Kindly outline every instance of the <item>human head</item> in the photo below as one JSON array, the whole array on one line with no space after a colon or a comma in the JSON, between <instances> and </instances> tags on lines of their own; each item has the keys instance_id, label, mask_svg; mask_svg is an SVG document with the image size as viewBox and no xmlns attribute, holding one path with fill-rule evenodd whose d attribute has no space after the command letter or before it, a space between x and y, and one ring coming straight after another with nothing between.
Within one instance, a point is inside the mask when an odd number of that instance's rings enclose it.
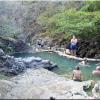
<instances>
[{"instance_id":1,"label":"human head","mask_svg":"<svg viewBox=\"0 0 100 100\"><path fill-rule=\"evenodd\" d=\"M96 70L99 70L100 72L100 66L98 66L97 65Z\"/></svg>"},{"instance_id":2,"label":"human head","mask_svg":"<svg viewBox=\"0 0 100 100\"><path fill-rule=\"evenodd\" d=\"M87 62L87 58L83 58L83 61Z\"/></svg>"},{"instance_id":3,"label":"human head","mask_svg":"<svg viewBox=\"0 0 100 100\"><path fill-rule=\"evenodd\" d=\"M80 67L78 66L77 65L76 70L80 70Z\"/></svg>"},{"instance_id":4,"label":"human head","mask_svg":"<svg viewBox=\"0 0 100 100\"><path fill-rule=\"evenodd\" d=\"M50 97L50 100L55 100L55 98L54 97Z\"/></svg>"}]
</instances>

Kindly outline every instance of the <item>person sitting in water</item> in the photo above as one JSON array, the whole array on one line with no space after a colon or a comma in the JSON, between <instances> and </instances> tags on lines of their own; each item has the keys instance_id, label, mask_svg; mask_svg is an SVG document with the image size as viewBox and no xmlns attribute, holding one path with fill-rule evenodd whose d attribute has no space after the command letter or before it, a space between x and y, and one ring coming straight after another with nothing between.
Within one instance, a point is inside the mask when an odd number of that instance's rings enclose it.
<instances>
[{"instance_id":1,"label":"person sitting in water","mask_svg":"<svg viewBox=\"0 0 100 100\"><path fill-rule=\"evenodd\" d=\"M100 76L100 66L98 66L97 65L96 70L93 70L92 75L95 76Z\"/></svg>"},{"instance_id":2,"label":"person sitting in water","mask_svg":"<svg viewBox=\"0 0 100 100\"><path fill-rule=\"evenodd\" d=\"M75 81L82 81L82 73L79 67L77 66L75 70L73 70L72 80L73 79Z\"/></svg>"},{"instance_id":3,"label":"person sitting in water","mask_svg":"<svg viewBox=\"0 0 100 100\"><path fill-rule=\"evenodd\" d=\"M72 55L76 56L77 43L77 40L75 36L73 34L73 37L70 42L70 51Z\"/></svg>"},{"instance_id":4,"label":"person sitting in water","mask_svg":"<svg viewBox=\"0 0 100 100\"><path fill-rule=\"evenodd\" d=\"M85 57L79 64L79 65L86 66L88 61L87 60Z\"/></svg>"}]
</instances>

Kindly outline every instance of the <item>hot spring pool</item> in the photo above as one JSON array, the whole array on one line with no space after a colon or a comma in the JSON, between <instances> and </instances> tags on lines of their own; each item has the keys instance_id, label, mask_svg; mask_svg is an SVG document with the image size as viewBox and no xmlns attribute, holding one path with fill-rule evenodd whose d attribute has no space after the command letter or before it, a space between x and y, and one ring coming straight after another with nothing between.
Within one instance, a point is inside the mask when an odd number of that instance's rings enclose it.
<instances>
[{"instance_id":1,"label":"hot spring pool","mask_svg":"<svg viewBox=\"0 0 100 100\"><path fill-rule=\"evenodd\" d=\"M79 62L79 61L71 59L65 58L67 57L59 56L58 54L54 53L43 52L40 52L36 53L17 53L12 56L19 57L30 57L35 56L36 57L40 57L44 59L47 59L55 63L59 66L59 69L54 71L56 73L67 77L71 78L72 74L72 72L76 65L77 66ZM86 67L81 67L81 68L83 75L83 79L86 80L93 80L97 81L100 80L100 77L96 77L92 76L91 72L92 74L92 71L96 68L96 64L99 62L89 62L89 67L84 66Z\"/></svg>"}]
</instances>

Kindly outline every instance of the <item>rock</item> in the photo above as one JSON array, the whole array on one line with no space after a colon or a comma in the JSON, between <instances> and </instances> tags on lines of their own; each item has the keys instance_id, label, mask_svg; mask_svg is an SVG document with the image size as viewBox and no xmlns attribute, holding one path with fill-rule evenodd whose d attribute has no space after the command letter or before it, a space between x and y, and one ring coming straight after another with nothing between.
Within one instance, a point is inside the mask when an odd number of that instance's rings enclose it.
<instances>
[{"instance_id":1,"label":"rock","mask_svg":"<svg viewBox=\"0 0 100 100\"><path fill-rule=\"evenodd\" d=\"M49 70L53 70L54 68L58 68L58 66L48 60L43 60L39 57L34 57L20 58L15 58L14 56L4 55L3 54L4 54L2 50L1 50L3 56L0 58L1 61L0 66L1 69L0 70L2 70L2 72L3 72L7 75L13 74L11 75L17 75L22 72L28 68L36 68L34 69L39 68L44 68Z\"/></svg>"},{"instance_id":2,"label":"rock","mask_svg":"<svg viewBox=\"0 0 100 100\"><path fill-rule=\"evenodd\" d=\"M84 58L83 57L91 58L95 58L99 59L100 57L99 53L100 55L100 45L99 47L100 42L99 44L100 40L99 42L95 37L91 39L80 39L78 42L77 56ZM85 48L84 49L84 47L85 47Z\"/></svg>"},{"instance_id":3,"label":"rock","mask_svg":"<svg viewBox=\"0 0 100 100\"><path fill-rule=\"evenodd\" d=\"M14 83L14 87L3 96L2 99L50 99L50 97L52 97L56 99L86 99L91 98L86 94L87 93L83 91L82 87L84 82L76 82L71 80L67 80L63 77L59 76L56 74L46 70L42 68L38 69L35 70L33 69L29 69L24 73L13 78L14 79L9 80Z\"/></svg>"},{"instance_id":4,"label":"rock","mask_svg":"<svg viewBox=\"0 0 100 100\"><path fill-rule=\"evenodd\" d=\"M69 50L70 49L66 49L65 53L67 54L71 54Z\"/></svg>"},{"instance_id":5,"label":"rock","mask_svg":"<svg viewBox=\"0 0 100 100\"><path fill-rule=\"evenodd\" d=\"M100 99L100 82L99 82L95 84L93 89L92 90L92 94L94 98L99 99Z\"/></svg>"},{"instance_id":6,"label":"rock","mask_svg":"<svg viewBox=\"0 0 100 100\"><path fill-rule=\"evenodd\" d=\"M26 57L28 58L23 58L23 61L27 63L33 62L32 61L36 58L34 57Z\"/></svg>"},{"instance_id":7,"label":"rock","mask_svg":"<svg viewBox=\"0 0 100 100\"><path fill-rule=\"evenodd\" d=\"M42 60L42 63L47 64L51 62L48 60Z\"/></svg>"},{"instance_id":8,"label":"rock","mask_svg":"<svg viewBox=\"0 0 100 100\"><path fill-rule=\"evenodd\" d=\"M38 65L40 64L34 61L33 62L27 63L27 68L36 68L37 66L39 67L38 68L42 66L38 66Z\"/></svg>"},{"instance_id":9,"label":"rock","mask_svg":"<svg viewBox=\"0 0 100 100\"><path fill-rule=\"evenodd\" d=\"M22 72L28 68L36 68L34 69L39 68L44 68L49 70L53 70L54 68L58 68L58 66L52 62L51 62L48 60L43 60L39 57L34 57L20 58L16 58L13 56L5 55L5 54L1 48L0 51L0 56L1 54L0 59L0 71L4 72L6 75L11 75L9 74L17 75Z\"/></svg>"},{"instance_id":10,"label":"rock","mask_svg":"<svg viewBox=\"0 0 100 100\"><path fill-rule=\"evenodd\" d=\"M4 61L8 58L6 56L2 56L1 59L2 60Z\"/></svg>"},{"instance_id":11,"label":"rock","mask_svg":"<svg viewBox=\"0 0 100 100\"><path fill-rule=\"evenodd\" d=\"M86 91L88 88L89 90L89 88L92 84L92 80L91 80L84 82L83 86L83 90Z\"/></svg>"},{"instance_id":12,"label":"rock","mask_svg":"<svg viewBox=\"0 0 100 100\"><path fill-rule=\"evenodd\" d=\"M34 61L39 62L43 60L39 57L35 57L37 58L34 58Z\"/></svg>"},{"instance_id":13,"label":"rock","mask_svg":"<svg viewBox=\"0 0 100 100\"><path fill-rule=\"evenodd\" d=\"M1 49L0 50L0 57L5 55L4 51Z\"/></svg>"},{"instance_id":14,"label":"rock","mask_svg":"<svg viewBox=\"0 0 100 100\"><path fill-rule=\"evenodd\" d=\"M58 67L57 64L52 64L53 69L54 68Z\"/></svg>"},{"instance_id":15,"label":"rock","mask_svg":"<svg viewBox=\"0 0 100 100\"><path fill-rule=\"evenodd\" d=\"M4 98L4 97L12 88L14 84L13 82L5 80L0 80L0 99Z\"/></svg>"},{"instance_id":16,"label":"rock","mask_svg":"<svg viewBox=\"0 0 100 100\"><path fill-rule=\"evenodd\" d=\"M22 59L17 59L16 57L16 60L13 56L5 55L7 56L3 56L7 59L3 60L2 65L4 66L2 70L4 73L8 74L12 74L17 75L22 72L22 71L26 69L26 66Z\"/></svg>"},{"instance_id":17,"label":"rock","mask_svg":"<svg viewBox=\"0 0 100 100\"><path fill-rule=\"evenodd\" d=\"M53 71L53 70L57 70L58 68L59 67L55 64L52 64L51 67L47 67L46 69Z\"/></svg>"},{"instance_id":18,"label":"rock","mask_svg":"<svg viewBox=\"0 0 100 100\"><path fill-rule=\"evenodd\" d=\"M6 51L5 49L6 53L8 49L9 52L24 52L22 51L27 52L33 49L26 43L22 40L20 39L15 39L8 37L1 37L0 35L0 42L3 46L6 50L7 49Z\"/></svg>"},{"instance_id":19,"label":"rock","mask_svg":"<svg viewBox=\"0 0 100 100\"><path fill-rule=\"evenodd\" d=\"M51 71L52 71L56 68L57 68L59 67L55 64L49 61L43 61L41 65L43 66L43 68L47 69ZM43 64L43 62L44 62L44 63Z\"/></svg>"},{"instance_id":20,"label":"rock","mask_svg":"<svg viewBox=\"0 0 100 100\"><path fill-rule=\"evenodd\" d=\"M16 40L16 41L13 46L15 52L22 52L25 51L23 52L30 50L32 48L22 40Z\"/></svg>"}]
</instances>

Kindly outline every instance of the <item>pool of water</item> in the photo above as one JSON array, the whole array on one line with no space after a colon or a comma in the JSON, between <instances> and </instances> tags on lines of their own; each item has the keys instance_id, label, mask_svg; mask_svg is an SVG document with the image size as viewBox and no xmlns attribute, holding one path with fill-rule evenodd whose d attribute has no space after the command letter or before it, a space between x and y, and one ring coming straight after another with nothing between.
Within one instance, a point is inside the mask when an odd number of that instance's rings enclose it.
<instances>
[{"instance_id":1,"label":"pool of water","mask_svg":"<svg viewBox=\"0 0 100 100\"><path fill-rule=\"evenodd\" d=\"M59 66L59 69L54 71L56 72L56 73L67 77L71 78L73 69L75 69L75 66L77 66L79 62L79 61L71 59L61 56L57 55L59 54L53 53L44 52L41 52L37 53L21 53L23 54L19 53L20 54L17 53L13 55L16 57L30 57L35 56L36 57L40 57L44 59L47 59L55 63ZM80 67L82 71L84 81L85 80L93 80L97 81L100 80L100 77L96 77L92 76L92 71L95 70L96 66L96 64L99 62L89 62L88 61L89 65L90 66Z\"/></svg>"}]
</instances>

